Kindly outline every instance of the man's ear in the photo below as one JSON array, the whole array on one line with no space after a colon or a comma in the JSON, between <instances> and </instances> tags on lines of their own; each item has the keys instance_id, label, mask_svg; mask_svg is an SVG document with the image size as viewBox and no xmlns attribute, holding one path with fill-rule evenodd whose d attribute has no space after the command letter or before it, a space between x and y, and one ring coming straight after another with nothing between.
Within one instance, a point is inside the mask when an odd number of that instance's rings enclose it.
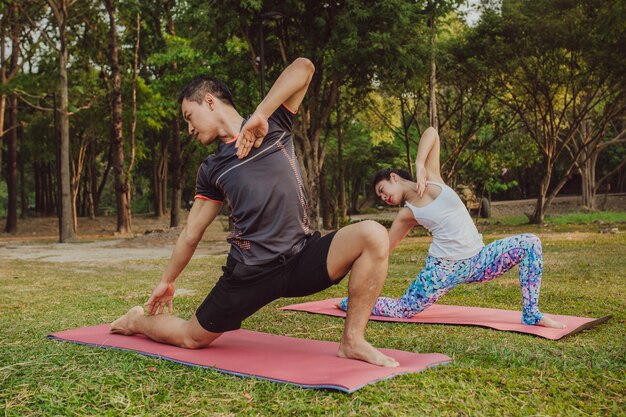
<instances>
[{"instance_id":1,"label":"man's ear","mask_svg":"<svg viewBox=\"0 0 626 417\"><path fill-rule=\"evenodd\" d=\"M209 93L206 93L204 98L205 104L206 102L210 109L210 110L214 110L215 108L215 99L213 95Z\"/></svg>"}]
</instances>

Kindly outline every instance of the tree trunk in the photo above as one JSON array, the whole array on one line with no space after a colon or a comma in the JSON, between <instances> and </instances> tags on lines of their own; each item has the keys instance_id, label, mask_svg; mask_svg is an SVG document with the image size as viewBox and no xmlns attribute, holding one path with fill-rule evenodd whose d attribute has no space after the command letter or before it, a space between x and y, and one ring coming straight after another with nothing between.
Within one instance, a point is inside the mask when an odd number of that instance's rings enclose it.
<instances>
[{"instance_id":1,"label":"tree trunk","mask_svg":"<svg viewBox=\"0 0 626 417\"><path fill-rule=\"evenodd\" d=\"M596 210L595 200L596 188L596 176L595 169L598 157L598 153L595 153L585 160L581 168L582 190L582 206L585 210L592 211Z\"/></svg>"},{"instance_id":2,"label":"tree trunk","mask_svg":"<svg viewBox=\"0 0 626 417\"><path fill-rule=\"evenodd\" d=\"M67 72L68 60L68 53L66 35L66 25L68 17L68 9L67 0L59 0L60 18L58 23L60 47L59 56L60 88L60 102L58 111L60 124L60 177L58 180L61 186L60 199L59 205L61 218L59 239L61 243L75 239L75 232L73 222L71 185L70 182L70 150L68 104L68 76Z\"/></svg>"},{"instance_id":3,"label":"tree trunk","mask_svg":"<svg viewBox=\"0 0 626 417\"><path fill-rule=\"evenodd\" d=\"M580 164L580 169L582 189L582 200L581 204L583 209L589 211L595 211L595 199L596 183L595 170L597 159L599 155L597 148L597 141L592 139L591 131L591 122L587 119L580 123L579 133L581 140L581 144L584 148L577 159L582 160Z\"/></svg>"},{"instance_id":4,"label":"tree trunk","mask_svg":"<svg viewBox=\"0 0 626 417\"><path fill-rule=\"evenodd\" d=\"M59 186L57 182L55 185L52 166L49 162L46 165L46 184L47 182L46 191L46 216L52 216L57 208L59 204L58 200L59 194L54 190L57 190ZM57 181L60 179L56 176Z\"/></svg>"},{"instance_id":5,"label":"tree trunk","mask_svg":"<svg viewBox=\"0 0 626 417\"><path fill-rule=\"evenodd\" d=\"M181 151L180 136L179 121L177 116L174 116L172 123L172 151L170 162L171 162L172 178L172 191L171 202L170 223L170 227L177 227L180 223L181 220L180 209L182 197L181 170Z\"/></svg>"},{"instance_id":6,"label":"tree trunk","mask_svg":"<svg viewBox=\"0 0 626 417\"><path fill-rule=\"evenodd\" d=\"M74 227L76 231L78 227L77 218L77 199L79 194L80 188L80 183L83 169L86 150L87 144L84 140L84 130L80 135L80 145L78 154L78 158L75 164L72 164L73 168L72 177L72 204L74 216L73 217Z\"/></svg>"},{"instance_id":7,"label":"tree trunk","mask_svg":"<svg viewBox=\"0 0 626 417\"><path fill-rule=\"evenodd\" d=\"M136 37L133 60L132 83L132 113L130 133L130 159L126 177L130 180L133 170L135 161L136 145L137 106L137 81L139 57L140 40L141 20L138 12L136 15L136 25L135 29L136 33ZM130 214L131 198L131 188L129 183L127 188L126 195Z\"/></svg>"},{"instance_id":8,"label":"tree trunk","mask_svg":"<svg viewBox=\"0 0 626 417\"><path fill-rule=\"evenodd\" d=\"M94 197L94 209L97 214L102 193L106 184L108 177L109 173L113 166L113 158L112 147L110 147L108 154L107 166L98 186L97 181L97 177L95 174L93 181L92 186L94 190L96 190ZM98 173L97 168L94 164L93 172Z\"/></svg>"},{"instance_id":9,"label":"tree trunk","mask_svg":"<svg viewBox=\"0 0 626 417\"><path fill-rule=\"evenodd\" d=\"M4 115L6 107L6 97L3 93L0 97L0 170L2 166L2 150L4 138ZM1 69L0 70L0 78L4 79L5 70L4 66L0 65ZM0 47L5 48L1 44ZM0 62L2 62L5 60L1 60ZM1 82L4 84L4 81Z\"/></svg>"},{"instance_id":10,"label":"tree trunk","mask_svg":"<svg viewBox=\"0 0 626 417\"><path fill-rule=\"evenodd\" d=\"M535 207L533 214L529 218L529 222L532 224L543 224L544 220L546 204L546 197L548 193L548 189L550 184L553 166L552 161L546 160L546 169L545 174L541 181L540 187L540 191Z\"/></svg>"},{"instance_id":11,"label":"tree trunk","mask_svg":"<svg viewBox=\"0 0 626 417\"><path fill-rule=\"evenodd\" d=\"M324 173L322 172L319 179L321 197L320 200L321 205L320 210L321 208L322 227L327 230L330 230L336 228L336 224L337 215L333 216L334 208L335 204L333 204L331 196L329 192Z\"/></svg>"},{"instance_id":12,"label":"tree trunk","mask_svg":"<svg viewBox=\"0 0 626 417\"><path fill-rule=\"evenodd\" d=\"M157 147L156 142L153 142L151 149L152 170L151 181L151 187L153 191L152 195L152 199L154 215L157 219L163 215L160 211L161 207L160 196L160 189L158 179L158 168L159 166L157 152Z\"/></svg>"},{"instance_id":13,"label":"tree trunk","mask_svg":"<svg viewBox=\"0 0 626 417\"><path fill-rule=\"evenodd\" d=\"M18 134L18 138L20 143L21 143L18 156L18 162L20 181L20 191L21 213L21 218L24 219L28 217L28 198L26 190L26 177L24 155L23 136L23 132L20 127Z\"/></svg>"},{"instance_id":14,"label":"tree trunk","mask_svg":"<svg viewBox=\"0 0 626 417\"><path fill-rule=\"evenodd\" d=\"M360 176L355 178L352 178L351 182L349 195L350 207L349 212L352 214L359 214L359 196L362 190L367 193L363 186L363 180Z\"/></svg>"},{"instance_id":15,"label":"tree trunk","mask_svg":"<svg viewBox=\"0 0 626 417\"><path fill-rule=\"evenodd\" d=\"M304 169L303 175L305 182L306 191L308 196L308 213L304 214L309 218L307 220L311 227L315 229L322 229L322 221L320 199L320 186L319 181L320 171L317 162L317 157L314 153L307 155L303 155L302 157Z\"/></svg>"},{"instance_id":16,"label":"tree trunk","mask_svg":"<svg viewBox=\"0 0 626 417\"><path fill-rule=\"evenodd\" d=\"M5 29L6 25L4 19L11 19L13 9L12 7L11 12L2 16L2 21L0 21L0 82L2 87L4 87L8 82L6 65L4 65L6 48L5 41ZM0 95L0 170L2 166L2 153L4 134L4 121L6 106L6 96L3 89Z\"/></svg>"},{"instance_id":17,"label":"tree trunk","mask_svg":"<svg viewBox=\"0 0 626 417\"><path fill-rule=\"evenodd\" d=\"M35 213L39 213L40 201L40 174L37 162L33 162L32 167L33 165L34 187L35 201L35 205L34 207Z\"/></svg>"},{"instance_id":18,"label":"tree trunk","mask_svg":"<svg viewBox=\"0 0 626 417\"><path fill-rule=\"evenodd\" d=\"M7 142L7 177L8 199L7 216L5 228L5 232L13 234L17 232L17 138L18 118L17 96L14 92L11 99L10 124L11 131ZM18 6L16 1L12 3L8 16L11 29L11 56L8 77L4 65L4 50L2 52L1 73L1 79L3 86L11 80L17 72L20 52L20 45L19 40L20 26L18 16ZM6 103L6 98L1 102L2 119L0 122L0 155L2 148L2 136L4 125L4 114ZM4 49L4 28L3 30L1 47ZM2 166L0 157L0 167Z\"/></svg>"},{"instance_id":19,"label":"tree trunk","mask_svg":"<svg viewBox=\"0 0 626 417\"><path fill-rule=\"evenodd\" d=\"M125 158L123 144L122 106L121 75L119 65L119 52L117 43L116 6L114 0L106 0L105 4L109 17L109 56L111 68L111 77L112 81L111 96L111 138L113 157L113 166L115 182L116 205L117 217L117 225L116 232L123 234L131 234L131 221L130 202L128 196L129 186L130 188L128 175L125 169Z\"/></svg>"},{"instance_id":20,"label":"tree trunk","mask_svg":"<svg viewBox=\"0 0 626 417\"><path fill-rule=\"evenodd\" d=\"M428 23L431 30L430 48L431 46L430 64L431 70L429 84L429 122L431 126L438 130L439 125L437 108L436 97L436 28L435 17L433 16Z\"/></svg>"},{"instance_id":21,"label":"tree trunk","mask_svg":"<svg viewBox=\"0 0 626 417\"><path fill-rule=\"evenodd\" d=\"M85 209L86 215L88 215L90 219L95 219L96 215L94 194L97 189L97 182L95 162L96 154L96 146L95 139L91 138L88 145L86 165L85 188L86 197L85 195Z\"/></svg>"},{"instance_id":22,"label":"tree trunk","mask_svg":"<svg viewBox=\"0 0 626 417\"><path fill-rule=\"evenodd\" d=\"M13 93L11 100L11 106L9 116L9 123L11 131L8 137L7 146L7 159L6 163L7 169L7 174L6 176L8 192L8 196L7 217L4 232L14 234L17 232L17 124L18 122L17 95Z\"/></svg>"},{"instance_id":23,"label":"tree trunk","mask_svg":"<svg viewBox=\"0 0 626 417\"><path fill-rule=\"evenodd\" d=\"M2 152L4 137L4 116L6 105L6 97L3 93L0 97L0 170L2 166ZM0 65L1 68L0 73L4 73L5 69L3 68L5 67ZM4 74L2 74L0 78L4 78Z\"/></svg>"},{"instance_id":24,"label":"tree trunk","mask_svg":"<svg viewBox=\"0 0 626 417\"><path fill-rule=\"evenodd\" d=\"M167 141L163 138L160 139L161 144L160 147L155 143L152 149L153 171L154 209L154 213L155 217L159 218L164 216L166 212L166 199L168 164L168 153Z\"/></svg>"},{"instance_id":25,"label":"tree trunk","mask_svg":"<svg viewBox=\"0 0 626 417\"><path fill-rule=\"evenodd\" d=\"M343 142L342 127L341 110L339 102L339 95L337 101L337 138L338 142L337 146L338 154L338 178L337 182L338 190L338 206L339 216L344 223L347 219L347 207L346 200L345 177L345 171L343 159Z\"/></svg>"},{"instance_id":26,"label":"tree trunk","mask_svg":"<svg viewBox=\"0 0 626 417\"><path fill-rule=\"evenodd\" d=\"M295 143L297 157L300 164L304 184L308 197L308 211L306 220L314 229L322 229L322 222L319 180L325 157L325 147L326 141L323 145L320 140L323 129L327 126L330 115L330 110L337 104L338 82L335 76L324 91L319 93L322 99L313 99L308 108L302 107L303 117L312 119L307 130L303 131L299 123L294 130L296 134ZM319 74L318 79L315 75L311 84L320 83L323 75ZM312 93L320 90L318 84L311 89ZM311 116L311 112L316 112L315 116Z\"/></svg>"},{"instance_id":27,"label":"tree trunk","mask_svg":"<svg viewBox=\"0 0 626 417\"><path fill-rule=\"evenodd\" d=\"M182 169L181 143L180 136L180 130L178 114L173 117L171 125L172 129L171 155L170 159L172 188L170 218L170 227L176 227L180 224L181 218L182 182L182 177L181 173ZM169 0L165 3L166 15L166 29L168 34L174 36L176 35L172 11L175 1ZM172 68L173 72L177 73L177 64L173 63Z\"/></svg>"},{"instance_id":28,"label":"tree trunk","mask_svg":"<svg viewBox=\"0 0 626 417\"><path fill-rule=\"evenodd\" d=\"M410 142L409 131L411 123L407 124L404 117L405 113L405 105L404 98L400 97L401 110L401 114L403 130L403 139L405 150L406 159L407 165L407 170L413 178L413 161L411 156L410 147Z\"/></svg>"}]
</instances>

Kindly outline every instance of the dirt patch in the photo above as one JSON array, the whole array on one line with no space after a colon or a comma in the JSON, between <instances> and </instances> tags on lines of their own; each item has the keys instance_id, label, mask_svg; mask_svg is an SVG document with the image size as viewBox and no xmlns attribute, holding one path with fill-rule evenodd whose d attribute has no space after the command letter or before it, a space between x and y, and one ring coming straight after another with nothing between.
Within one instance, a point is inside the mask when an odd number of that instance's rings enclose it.
<instances>
[{"instance_id":1,"label":"dirt patch","mask_svg":"<svg viewBox=\"0 0 626 417\"><path fill-rule=\"evenodd\" d=\"M183 214L184 220L179 227L169 228L169 217L159 218L146 215L134 215L132 221L133 237L125 237L115 233L116 218L111 216L93 219L83 218L78 219L78 237L75 243L58 243L58 221L55 217L18 219L18 231L16 235L0 234L0 259L20 259L38 262L79 262L88 270L90 265L119 262L142 259L167 259L171 256L172 250L186 222L187 215ZM219 215L206 232L195 256L223 255L229 252L229 246L226 240L228 228L228 217ZM492 213L494 218L499 218L530 213L534 208L535 200L517 200L519 201L492 202ZM567 213L580 210L580 197L557 197L548 213L553 214ZM606 210L626 211L626 194L609 195L605 201L604 196L599 197L599 202ZM353 216L353 219L393 220L397 211L390 209L374 215ZM575 239L582 237L575 234L570 238Z\"/></svg>"},{"instance_id":2,"label":"dirt patch","mask_svg":"<svg viewBox=\"0 0 626 417\"><path fill-rule=\"evenodd\" d=\"M495 201L491 203L493 217L498 218L513 216L521 216L526 214L530 214L534 211L536 203L534 198L529 200L499 201ZM546 214L564 214L581 211L582 200L580 196L564 196L555 198ZM609 211L626 211L626 194L612 194L607 196L600 196L596 198L597 209Z\"/></svg>"},{"instance_id":3,"label":"dirt patch","mask_svg":"<svg viewBox=\"0 0 626 417\"><path fill-rule=\"evenodd\" d=\"M79 234L77 240L71 243L58 243L58 221L54 218L33 218L18 222L18 233L14 235L0 235L0 259L18 259L43 262L78 262L86 266L98 264L114 263L142 259L150 260L157 259L168 259L185 224L175 228L169 228L169 218L158 219L148 216L134 216L133 221L133 230L135 235L131 237L124 237L115 233L116 221L115 217L105 217L94 219L79 219ZM229 246L226 240L228 221L226 217L220 216L207 230L201 243L194 256L224 255L228 253Z\"/></svg>"},{"instance_id":4,"label":"dirt patch","mask_svg":"<svg viewBox=\"0 0 626 417\"><path fill-rule=\"evenodd\" d=\"M499 219L514 216L522 216L533 213L537 199L527 199L525 200L503 201L495 201L491 203L491 212L492 218ZM553 215L564 214L582 211L581 204L581 198L578 196L564 196L555 198L546 214ZM598 207L603 210L612 211L626 211L626 194L610 194L612 195L598 197L597 202ZM392 221L397 213L397 209L391 208L385 208L378 213L350 216L354 220L370 219L380 221Z\"/></svg>"}]
</instances>

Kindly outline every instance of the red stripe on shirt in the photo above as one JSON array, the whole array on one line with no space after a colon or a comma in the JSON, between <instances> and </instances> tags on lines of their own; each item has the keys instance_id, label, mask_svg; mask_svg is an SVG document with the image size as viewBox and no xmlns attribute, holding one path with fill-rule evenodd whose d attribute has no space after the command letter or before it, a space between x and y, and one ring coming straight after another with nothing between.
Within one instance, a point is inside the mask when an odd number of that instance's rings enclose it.
<instances>
[{"instance_id":1,"label":"red stripe on shirt","mask_svg":"<svg viewBox=\"0 0 626 417\"><path fill-rule=\"evenodd\" d=\"M223 201L222 201L211 199L205 196L198 194L197 193L194 197L194 199L200 199L213 202L219 203L223 203Z\"/></svg>"},{"instance_id":2,"label":"red stripe on shirt","mask_svg":"<svg viewBox=\"0 0 626 417\"><path fill-rule=\"evenodd\" d=\"M282 106L286 108L288 111L294 115L298 112L296 111L294 111L289 108L286 104L282 103Z\"/></svg>"}]
</instances>

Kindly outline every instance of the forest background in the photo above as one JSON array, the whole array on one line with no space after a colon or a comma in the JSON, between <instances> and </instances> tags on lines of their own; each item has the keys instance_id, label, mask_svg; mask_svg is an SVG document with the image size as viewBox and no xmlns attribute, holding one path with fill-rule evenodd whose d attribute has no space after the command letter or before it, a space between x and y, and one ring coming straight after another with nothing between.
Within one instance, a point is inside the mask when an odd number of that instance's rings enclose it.
<instances>
[{"instance_id":1,"label":"forest background","mask_svg":"<svg viewBox=\"0 0 626 417\"><path fill-rule=\"evenodd\" d=\"M295 141L314 223L320 228L336 228L354 214L377 208L369 180L378 169L395 167L411 170L421 132L431 124L441 132L443 178L451 185L470 184L479 196L494 199L537 198L528 222L540 225L557 193L580 194L583 210L597 210L597 194L626 191L626 3L606 0L405 1L312 1L82 0L0 0L0 146L0 216L5 218L4 232L16 233L20 217L61 215L59 240L69 240L79 234L77 218L117 214L116 232L132 235L132 214L170 215L170 227L179 226L183 211L193 203L196 167L215 149L200 146L186 132L177 101L178 91L192 77L207 73L228 83L240 113L249 115L284 67L300 55L312 59L317 71L295 121Z\"/></svg>"}]
</instances>

